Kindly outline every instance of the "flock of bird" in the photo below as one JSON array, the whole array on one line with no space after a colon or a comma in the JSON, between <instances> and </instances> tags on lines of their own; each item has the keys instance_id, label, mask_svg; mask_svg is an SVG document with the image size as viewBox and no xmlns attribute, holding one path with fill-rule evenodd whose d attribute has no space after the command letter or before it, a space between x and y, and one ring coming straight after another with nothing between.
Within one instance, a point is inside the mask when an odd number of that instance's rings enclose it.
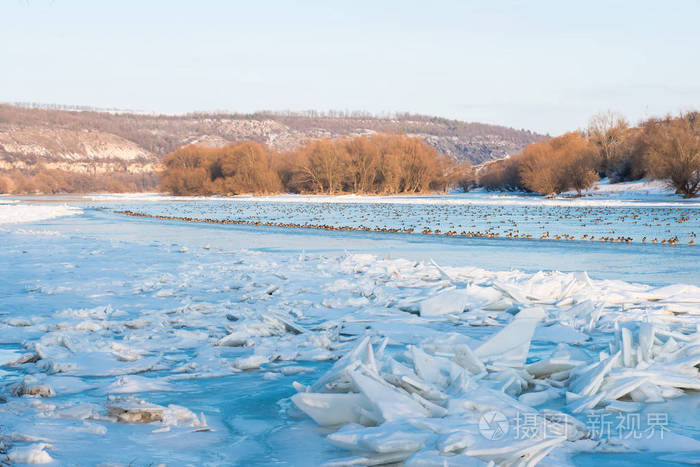
<instances>
[{"instance_id":1,"label":"flock of bird","mask_svg":"<svg viewBox=\"0 0 700 467\"><path fill-rule=\"evenodd\" d=\"M567 241L590 241L618 243L649 243L675 246L680 243L695 245L696 232L681 227L688 224L700 227L700 210L681 208L566 207L427 204L361 203L313 203L237 201L239 202L181 203L174 205L156 205L155 209L140 205L138 211L124 210L118 213L132 216L191 222L227 224L335 231L352 231L438 235L450 237L524 239ZM552 228L568 232L551 232ZM217 217L204 217L207 213Z\"/></svg>"}]
</instances>

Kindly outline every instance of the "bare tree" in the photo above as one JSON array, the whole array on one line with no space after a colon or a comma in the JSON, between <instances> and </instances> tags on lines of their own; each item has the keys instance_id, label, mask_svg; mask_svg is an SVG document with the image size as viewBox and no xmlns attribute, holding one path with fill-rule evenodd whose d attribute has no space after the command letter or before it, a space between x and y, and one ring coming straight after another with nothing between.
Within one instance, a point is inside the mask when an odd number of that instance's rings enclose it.
<instances>
[{"instance_id":1,"label":"bare tree","mask_svg":"<svg viewBox=\"0 0 700 467\"><path fill-rule=\"evenodd\" d=\"M661 120L649 121L645 127L645 137L647 144L652 173L658 177L669 180L669 184L680 194L687 198L695 197L700 189L700 128L700 113L695 112L682 115L678 118L668 118Z\"/></svg>"},{"instance_id":2,"label":"bare tree","mask_svg":"<svg viewBox=\"0 0 700 467\"><path fill-rule=\"evenodd\" d=\"M597 148L599 159L599 173L603 176L611 177L615 168L616 162L619 158L620 152L626 136L629 125L625 118L620 114L611 111L607 111L596 115L590 119L587 131L587 135L589 139Z\"/></svg>"},{"instance_id":3,"label":"bare tree","mask_svg":"<svg viewBox=\"0 0 700 467\"><path fill-rule=\"evenodd\" d=\"M599 179L595 171L595 148L584 136L577 132L571 132L544 142L533 144L527 147L517 159L520 170L520 175L526 188L533 191L545 194L560 193L574 188L580 197L583 190L589 188Z\"/></svg>"},{"instance_id":4,"label":"bare tree","mask_svg":"<svg viewBox=\"0 0 700 467\"><path fill-rule=\"evenodd\" d=\"M377 177L377 167L379 160L379 148L376 141L376 137L358 137L350 139L346 143L346 150L348 154L348 163L353 193L366 193L373 190L375 181Z\"/></svg>"},{"instance_id":5,"label":"bare tree","mask_svg":"<svg viewBox=\"0 0 700 467\"><path fill-rule=\"evenodd\" d=\"M340 190L342 178L347 165L348 155L344 147L328 140L322 140L313 142L304 148L302 152L305 156L302 162L301 171L316 188L319 192L333 194Z\"/></svg>"}]
</instances>

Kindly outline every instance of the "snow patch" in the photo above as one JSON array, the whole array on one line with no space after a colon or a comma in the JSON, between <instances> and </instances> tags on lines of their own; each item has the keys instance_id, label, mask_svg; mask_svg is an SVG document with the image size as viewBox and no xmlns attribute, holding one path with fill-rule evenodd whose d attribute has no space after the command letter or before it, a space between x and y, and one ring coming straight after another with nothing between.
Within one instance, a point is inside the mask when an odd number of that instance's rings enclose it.
<instances>
[{"instance_id":1,"label":"snow patch","mask_svg":"<svg viewBox=\"0 0 700 467\"><path fill-rule=\"evenodd\" d=\"M61 217L78 215L82 213L81 209L75 206L61 205L41 205L21 203L15 204L0 204L0 224L11 224L36 222Z\"/></svg>"}]
</instances>

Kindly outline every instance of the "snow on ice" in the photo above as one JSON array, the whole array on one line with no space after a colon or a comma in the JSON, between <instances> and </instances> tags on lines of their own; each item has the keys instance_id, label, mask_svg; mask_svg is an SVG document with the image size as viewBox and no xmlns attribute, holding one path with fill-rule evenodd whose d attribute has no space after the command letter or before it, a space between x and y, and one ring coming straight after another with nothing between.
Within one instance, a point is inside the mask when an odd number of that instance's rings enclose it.
<instances>
[{"instance_id":1,"label":"snow on ice","mask_svg":"<svg viewBox=\"0 0 700 467\"><path fill-rule=\"evenodd\" d=\"M64 204L60 205L39 205L23 203L6 203L0 199L0 224L7 224L28 223L51 219L59 217L79 215L82 211L80 208Z\"/></svg>"}]
</instances>

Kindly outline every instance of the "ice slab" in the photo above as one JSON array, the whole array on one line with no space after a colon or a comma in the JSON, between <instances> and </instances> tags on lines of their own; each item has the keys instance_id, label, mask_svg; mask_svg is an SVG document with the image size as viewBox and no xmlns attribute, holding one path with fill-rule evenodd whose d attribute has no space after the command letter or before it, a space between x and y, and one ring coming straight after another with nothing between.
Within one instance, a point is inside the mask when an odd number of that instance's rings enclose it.
<instances>
[{"instance_id":1,"label":"ice slab","mask_svg":"<svg viewBox=\"0 0 700 467\"><path fill-rule=\"evenodd\" d=\"M8 452L7 459L14 464L45 464L53 462L53 459L46 450L51 448L50 445L43 443L38 443L23 447L17 447L13 448Z\"/></svg>"},{"instance_id":2,"label":"ice slab","mask_svg":"<svg viewBox=\"0 0 700 467\"><path fill-rule=\"evenodd\" d=\"M528 353L531 339L539 321L538 317L529 317L532 315L520 316L522 312L517 315L515 319L481 345L475 349L474 354L484 362L492 362L496 361L500 364L511 366L523 366Z\"/></svg>"},{"instance_id":3,"label":"ice slab","mask_svg":"<svg viewBox=\"0 0 700 467\"><path fill-rule=\"evenodd\" d=\"M342 425L351 423L366 424L373 424L377 421L372 414L374 407L363 394L353 393L314 393L300 392L291 397L292 402L318 424L324 426Z\"/></svg>"}]
</instances>

